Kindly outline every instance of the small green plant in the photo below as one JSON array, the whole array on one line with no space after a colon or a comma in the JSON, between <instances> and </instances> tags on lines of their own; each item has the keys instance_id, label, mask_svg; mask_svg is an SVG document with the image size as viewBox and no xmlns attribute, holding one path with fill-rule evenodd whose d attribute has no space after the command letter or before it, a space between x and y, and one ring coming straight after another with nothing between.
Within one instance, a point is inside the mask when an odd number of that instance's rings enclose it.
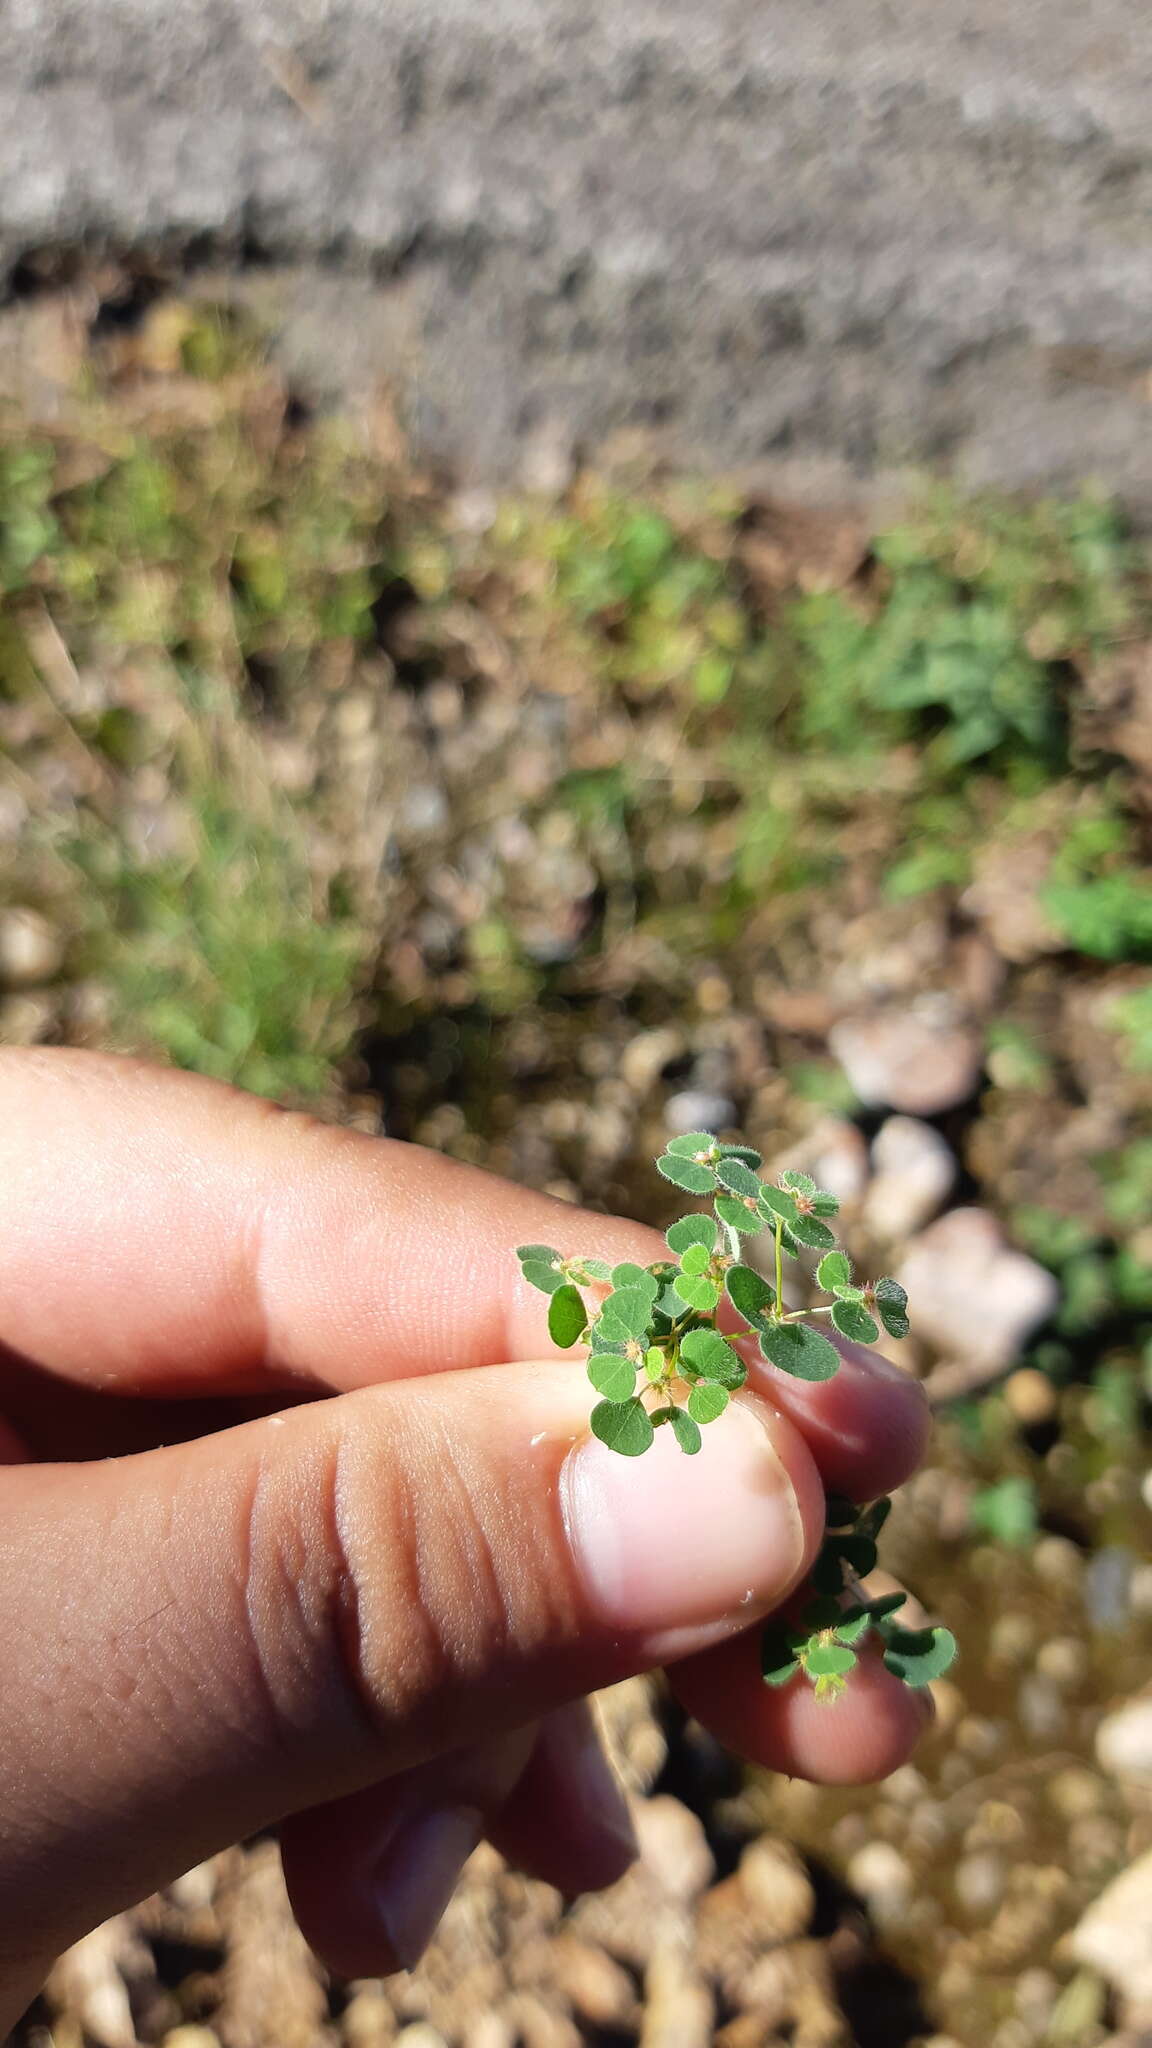
<instances>
[{"instance_id":1,"label":"small green plant","mask_svg":"<svg viewBox=\"0 0 1152 2048\"><path fill-rule=\"evenodd\" d=\"M548 1296L551 1338L561 1347L588 1346L588 1376L600 1399L591 1412L591 1430L613 1451L633 1458L650 1449L658 1427L668 1427L687 1456L700 1452L703 1428L718 1419L747 1378L747 1366L730 1338L755 1335L763 1358L778 1370L814 1383L834 1377L841 1355L813 1320L823 1314L844 1338L871 1344L884 1328L897 1339L907 1333L906 1293L892 1278L860 1285L828 1222L838 1212L838 1200L801 1171L784 1171L775 1183L760 1177L761 1155L704 1131L674 1137L655 1165L664 1178L690 1195L711 1197L713 1214L685 1214L665 1234L670 1257L645 1266L561 1254L545 1244L522 1245L517 1252L524 1278ZM883 1499L864 1506L830 1496L827 1505L827 1533L811 1574L810 1597L794 1621L775 1618L762 1633L762 1671L766 1683L778 1687L802 1672L822 1700L841 1692L867 1635L879 1636L886 1666L910 1686L923 1686L948 1669L956 1650L947 1629L909 1630L894 1619L904 1595L869 1599L860 1583L877 1564L876 1538L891 1505ZM831 1299L822 1307L798 1311L785 1305L784 1261L818 1253L816 1284ZM744 1239L771 1233L771 1279L744 1261Z\"/></svg>"}]
</instances>

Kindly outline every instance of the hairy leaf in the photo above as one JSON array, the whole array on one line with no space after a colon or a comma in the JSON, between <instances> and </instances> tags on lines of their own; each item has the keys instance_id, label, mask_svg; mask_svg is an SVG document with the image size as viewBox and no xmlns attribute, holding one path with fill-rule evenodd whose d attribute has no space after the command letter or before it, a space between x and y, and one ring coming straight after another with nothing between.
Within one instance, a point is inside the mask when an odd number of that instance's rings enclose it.
<instances>
[{"instance_id":1,"label":"hairy leaf","mask_svg":"<svg viewBox=\"0 0 1152 2048\"><path fill-rule=\"evenodd\" d=\"M719 1290L715 1282L703 1275L682 1273L673 1280L672 1287L683 1302L698 1313L708 1314L714 1309L719 1298Z\"/></svg>"},{"instance_id":2,"label":"hairy leaf","mask_svg":"<svg viewBox=\"0 0 1152 2048\"><path fill-rule=\"evenodd\" d=\"M704 1131L694 1131L674 1137L667 1142L665 1149L666 1153L694 1159L698 1153L717 1154L721 1148L714 1134Z\"/></svg>"},{"instance_id":3,"label":"hairy leaf","mask_svg":"<svg viewBox=\"0 0 1152 2048\"><path fill-rule=\"evenodd\" d=\"M741 1234L758 1235L764 1229L764 1218L759 1208L750 1211L741 1199L728 1194L716 1196L714 1204L718 1218Z\"/></svg>"},{"instance_id":4,"label":"hairy leaf","mask_svg":"<svg viewBox=\"0 0 1152 2048\"><path fill-rule=\"evenodd\" d=\"M672 1412L670 1419L671 1426L682 1451L689 1455L694 1455L699 1452L702 1442L701 1433L697 1423L684 1408L675 1408Z\"/></svg>"},{"instance_id":5,"label":"hairy leaf","mask_svg":"<svg viewBox=\"0 0 1152 2048\"><path fill-rule=\"evenodd\" d=\"M955 1638L947 1628L938 1626L920 1631L909 1631L893 1627L885 1631L886 1645L883 1660L887 1668L912 1688L924 1687L944 1674L954 1661L957 1649Z\"/></svg>"},{"instance_id":6,"label":"hairy leaf","mask_svg":"<svg viewBox=\"0 0 1152 2048\"><path fill-rule=\"evenodd\" d=\"M588 1362L587 1373L590 1382L608 1402L618 1403L630 1400L635 1392L636 1369L633 1363L621 1355L612 1353L593 1353Z\"/></svg>"},{"instance_id":7,"label":"hairy leaf","mask_svg":"<svg viewBox=\"0 0 1152 2048\"><path fill-rule=\"evenodd\" d=\"M836 1375L841 1363L839 1354L828 1340L805 1323L774 1325L760 1332L759 1341L761 1352L772 1364L800 1379L811 1381L825 1381Z\"/></svg>"},{"instance_id":8,"label":"hairy leaf","mask_svg":"<svg viewBox=\"0 0 1152 2048\"><path fill-rule=\"evenodd\" d=\"M517 1254L525 1280L547 1294L552 1294L565 1284L564 1275L559 1269L561 1264L560 1255L550 1247L542 1245L527 1245L517 1248Z\"/></svg>"},{"instance_id":9,"label":"hairy leaf","mask_svg":"<svg viewBox=\"0 0 1152 2048\"><path fill-rule=\"evenodd\" d=\"M773 1218L779 1215L786 1223L793 1224L797 1214L795 1195L789 1191L762 1181L759 1185L759 1198L762 1209Z\"/></svg>"},{"instance_id":10,"label":"hairy leaf","mask_svg":"<svg viewBox=\"0 0 1152 2048\"><path fill-rule=\"evenodd\" d=\"M666 1154L655 1162L658 1170L664 1178L686 1191L697 1195L710 1193L716 1186L715 1176L711 1169L689 1159L670 1154Z\"/></svg>"},{"instance_id":11,"label":"hairy leaf","mask_svg":"<svg viewBox=\"0 0 1152 2048\"><path fill-rule=\"evenodd\" d=\"M666 1241L671 1251L679 1257L691 1246L700 1245L710 1254L714 1251L718 1234L715 1220L709 1215L688 1215L672 1224L666 1234Z\"/></svg>"},{"instance_id":12,"label":"hairy leaf","mask_svg":"<svg viewBox=\"0 0 1152 2048\"><path fill-rule=\"evenodd\" d=\"M654 1301L659 1291L660 1284L658 1280L648 1269L631 1262L625 1262L614 1267L611 1272L611 1281L614 1290L637 1288L648 1296L649 1301Z\"/></svg>"},{"instance_id":13,"label":"hairy leaf","mask_svg":"<svg viewBox=\"0 0 1152 2048\"><path fill-rule=\"evenodd\" d=\"M846 1253L838 1249L826 1254L821 1260L817 1268L816 1279L820 1288L827 1292L836 1292L841 1288L851 1285L852 1269L851 1262Z\"/></svg>"},{"instance_id":14,"label":"hairy leaf","mask_svg":"<svg viewBox=\"0 0 1152 2048\"><path fill-rule=\"evenodd\" d=\"M788 1225L790 1232L800 1244L808 1248L821 1250L835 1246L835 1235L816 1215L798 1214Z\"/></svg>"},{"instance_id":15,"label":"hairy leaf","mask_svg":"<svg viewBox=\"0 0 1152 2048\"><path fill-rule=\"evenodd\" d=\"M877 1281L874 1292L876 1310L889 1335L897 1339L907 1336L910 1327L907 1315L907 1294L901 1285L889 1276Z\"/></svg>"},{"instance_id":16,"label":"hairy leaf","mask_svg":"<svg viewBox=\"0 0 1152 2048\"><path fill-rule=\"evenodd\" d=\"M747 1369L737 1353L717 1331L706 1329L689 1331L681 1343L681 1357L689 1369L689 1375L715 1382L731 1391L737 1390L745 1384Z\"/></svg>"},{"instance_id":17,"label":"hairy leaf","mask_svg":"<svg viewBox=\"0 0 1152 2048\"><path fill-rule=\"evenodd\" d=\"M857 1661L855 1654L850 1648L834 1643L818 1645L808 1651L804 1658L805 1667L809 1675L817 1677L842 1677L855 1668Z\"/></svg>"},{"instance_id":18,"label":"hairy leaf","mask_svg":"<svg viewBox=\"0 0 1152 2048\"><path fill-rule=\"evenodd\" d=\"M711 1255L707 1247L700 1243L689 1244L681 1256L680 1265L683 1273L689 1275L700 1275L706 1273L711 1261Z\"/></svg>"},{"instance_id":19,"label":"hairy leaf","mask_svg":"<svg viewBox=\"0 0 1152 2048\"><path fill-rule=\"evenodd\" d=\"M548 1316L549 1333L554 1343L563 1348L569 1348L581 1339L587 1325L587 1312L581 1296L576 1287L569 1283L562 1286L552 1294Z\"/></svg>"},{"instance_id":20,"label":"hairy leaf","mask_svg":"<svg viewBox=\"0 0 1152 2048\"><path fill-rule=\"evenodd\" d=\"M879 1335L879 1326L862 1306L839 1298L832 1307L831 1320L839 1332L848 1339L867 1345L875 1342Z\"/></svg>"},{"instance_id":21,"label":"hairy leaf","mask_svg":"<svg viewBox=\"0 0 1152 2048\"><path fill-rule=\"evenodd\" d=\"M763 1629L761 1635L761 1673L765 1682L773 1687L784 1686L798 1673L800 1665L794 1633L787 1625L779 1621L771 1621Z\"/></svg>"},{"instance_id":22,"label":"hairy leaf","mask_svg":"<svg viewBox=\"0 0 1152 2048\"><path fill-rule=\"evenodd\" d=\"M733 1158L724 1158L719 1163L716 1170L719 1182L732 1193L758 1200L760 1196L761 1184L756 1175L740 1160Z\"/></svg>"},{"instance_id":23,"label":"hairy leaf","mask_svg":"<svg viewBox=\"0 0 1152 2048\"><path fill-rule=\"evenodd\" d=\"M766 1319L766 1313L775 1305L775 1290L754 1268L738 1264L731 1267L725 1274L725 1288L733 1305L741 1316L756 1328L761 1328Z\"/></svg>"},{"instance_id":24,"label":"hairy leaf","mask_svg":"<svg viewBox=\"0 0 1152 2048\"><path fill-rule=\"evenodd\" d=\"M653 1305L651 1295L642 1288L625 1287L608 1295L602 1305L598 1319L598 1327L602 1336L610 1341L617 1341L642 1338L646 1333Z\"/></svg>"},{"instance_id":25,"label":"hairy leaf","mask_svg":"<svg viewBox=\"0 0 1152 2048\"><path fill-rule=\"evenodd\" d=\"M719 1383L708 1381L699 1381L692 1387L688 1397L687 1410L697 1423L705 1425L717 1419L728 1405L729 1397L727 1390Z\"/></svg>"},{"instance_id":26,"label":"hairy leaf","mask_svg":"<svg viewBox=\"0 0 1152 2048\"><path fill-rule=\"evenodd\" d=\"M593 1433L610 1448L625 1456L638 1456L647 1450L653 1441L653 1426L648 1414L638 1398L625 1403L601 1402L593 1409L590 1421Z\"/></svg>"}]
</instances>

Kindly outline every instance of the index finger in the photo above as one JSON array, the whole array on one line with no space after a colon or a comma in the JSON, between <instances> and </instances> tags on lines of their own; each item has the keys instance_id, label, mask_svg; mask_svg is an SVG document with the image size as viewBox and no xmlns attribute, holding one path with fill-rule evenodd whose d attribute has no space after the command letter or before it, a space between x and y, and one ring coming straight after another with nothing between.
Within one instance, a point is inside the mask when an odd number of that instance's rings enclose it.
<instances>
[{"instance_id":1,"label":"index finger","mask_svg":"<svg viewBox=\"0 0 1152 2048\"><path fill-rule=\"evenodd\" d=\"M75 1387L132 1396L276 1396L339 1392L386 1379L561 1355L549 1342L541 1296L521 1282L513 1253L518 1242L553 1241L563 1253L649 1261L666 1251L661 1236L636 1223L579 1209L415 1146L343 1130L194 1076L99 1054L39 1050L0 1052L0 1342L16 1357ZM917 1384L852 1346L843 1371L826 1385L795 1383L765 1366L752 1367L759 1387L805 1431L827 1484L861 1498L898 1484L920 1459L927 1430L927 1410Z\"/></svg>"}]
</instances>

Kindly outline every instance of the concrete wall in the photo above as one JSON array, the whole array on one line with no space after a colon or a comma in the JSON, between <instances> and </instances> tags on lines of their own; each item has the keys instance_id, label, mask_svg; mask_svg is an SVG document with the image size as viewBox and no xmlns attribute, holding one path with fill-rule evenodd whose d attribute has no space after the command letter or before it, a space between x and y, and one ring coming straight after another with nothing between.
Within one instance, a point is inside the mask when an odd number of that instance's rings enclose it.
<instances>
[{"instance_id":1,"label":"concrete wall","mask_svg":"<svg viewBox=\"0 0 1152 2048\"><path fill-rule=\"evenodd\" d=\"M0 266L9 276L29 252L86 242L161 249L184 264L248 268L243 285L282 327L287 358L322 390L398 375L420 441L474 474L505 475L556 423L588 444L631 424L656 429L681 458L713 467L787 465L815 476L847 466L863 476L910 460L948 463L970 479L1064 484L1093 476L1152 507L1152 24L1140 0L674 0L197 0L5 0L0 51Z\"/></svg>"}]
</instances>

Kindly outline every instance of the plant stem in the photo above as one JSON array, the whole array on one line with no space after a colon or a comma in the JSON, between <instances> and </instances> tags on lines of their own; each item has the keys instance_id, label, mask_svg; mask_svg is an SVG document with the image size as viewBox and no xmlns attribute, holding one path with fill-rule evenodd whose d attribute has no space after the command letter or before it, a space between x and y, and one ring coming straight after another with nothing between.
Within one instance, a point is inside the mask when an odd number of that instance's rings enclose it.
<instances>
[{"instance_id":1,"label":"plant stem","mask_svg":"<svg viewBox=\"0 0 1152 2048\"><path fill-rule=\"evenodd\" d=\"M781 1315L782 1303L782 1241L783 1219L778 1216L775 1225L775 1277L776 1307L777 1315Z\"/></svg>"}]
</instances>

